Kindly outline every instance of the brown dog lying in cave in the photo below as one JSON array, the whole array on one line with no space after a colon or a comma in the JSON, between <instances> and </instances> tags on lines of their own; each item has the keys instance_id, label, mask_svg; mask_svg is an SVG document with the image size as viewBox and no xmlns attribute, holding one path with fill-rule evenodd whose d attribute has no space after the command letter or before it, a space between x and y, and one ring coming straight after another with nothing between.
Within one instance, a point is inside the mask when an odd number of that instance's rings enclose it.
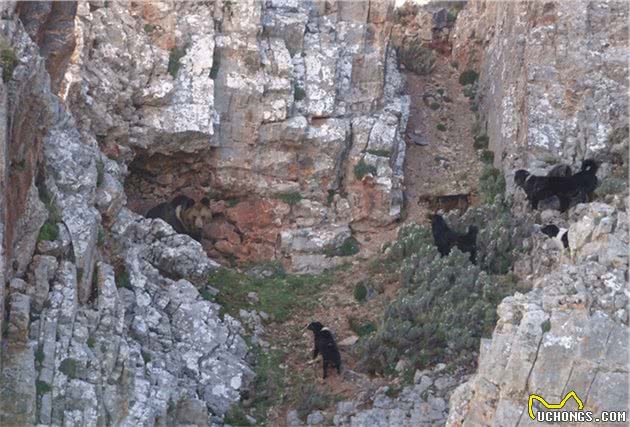
<instances>
[{"instance_id":1,"label":"brown dog lying in cave","mask_svg":"<svg viewBox=\"0 0 630 427\"><path fill-rule=\"evenodd\" d=\"M150 209L145 216L148 218L159 218L171 225L176 232L180 234L186 234L201 242L204 226L212 220L212 213L210 207L210 200L204 197L201 201L198 202L184 195L179 195L169 202L162 203Z\"/></svg>"}]
</instances>

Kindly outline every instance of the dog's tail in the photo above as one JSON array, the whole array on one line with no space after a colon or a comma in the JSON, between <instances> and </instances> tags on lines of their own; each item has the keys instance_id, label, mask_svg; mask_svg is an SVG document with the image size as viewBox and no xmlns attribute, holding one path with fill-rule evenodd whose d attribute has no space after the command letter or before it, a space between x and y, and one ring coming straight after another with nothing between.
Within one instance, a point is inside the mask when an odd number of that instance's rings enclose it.
<instances>
[{"instance_id":1,"label":"dog's tail","mask_svg":"<svg viewBox=\"0 0 630 427\"><path fill-rule=\"evenodd\" d=\"M586 171L590 172L594 174L597 172L599 166L595 160L591 159L585 159L587 160L583 160L581 167L581 171Z\"/></svg>"}]
</instances>

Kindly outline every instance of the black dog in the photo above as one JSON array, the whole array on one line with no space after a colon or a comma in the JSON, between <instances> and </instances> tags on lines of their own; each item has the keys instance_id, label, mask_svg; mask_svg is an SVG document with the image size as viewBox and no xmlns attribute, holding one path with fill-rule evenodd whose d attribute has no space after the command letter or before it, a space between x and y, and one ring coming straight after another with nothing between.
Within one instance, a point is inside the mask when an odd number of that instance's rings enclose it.
<instances>
[{"instance_id":1,"label":"black dog","mask_svg":"<svg viewBox=\"0 0 630 427\"><path fill-rule=\"evenodd\" d=\"M441 215L435 214L431 216L432 232L435 244L440 254L444 256L448 255L453 246L457 246L462 252L466 252L470 254L470 260L474 265L476 262L476 241L478 230L477 226L469 226L467 234L460 234L450 229Z\"/></svg>"},{"instance_id":2,"label":"black dog","mask_svg":"<svg viewBox=\"0 0 630 427\"><path fill-rule=\"evenodd\" d=\"M327 369L329 365L336 369L338 374L340 373L341 363L341 357L334 338L330 330L326 328L319 322L312 322L306 327L314 333L314 342L313 359L317 359L317 355L321 353L323 360L323 378L327 378Z\"/></svg>"},{"instance_id":3,"label":"black dog","mask_svg":"<svg viewBox=\"0 0 630 427\"><path fill-rule=\"evenodd\" d=\"M549 237L560 241L565 249L569 249L568 234L568 230L559 227L553 224L550 224L545 226L540 229L541 232Z\"/></svg>"},{"instance_id":4,"label":"black dog","mask_svg":"<svg viewBox=\"0 0 630 427\"><path fill-rule=\"evenodd\" d=\"M598 169L597 163L593 160L583 160L580 172L570 176L539 176L531 175L528 171L523 169L516 171L514 179L516 184L524 190L531 205L532 209L537 209L539 201L555 196L560 200L560 211L563 212L569 208L571 200L584 195L588 200L592 200L594 192L598 184L596 173Z\"/></svg>"}]
</instances>

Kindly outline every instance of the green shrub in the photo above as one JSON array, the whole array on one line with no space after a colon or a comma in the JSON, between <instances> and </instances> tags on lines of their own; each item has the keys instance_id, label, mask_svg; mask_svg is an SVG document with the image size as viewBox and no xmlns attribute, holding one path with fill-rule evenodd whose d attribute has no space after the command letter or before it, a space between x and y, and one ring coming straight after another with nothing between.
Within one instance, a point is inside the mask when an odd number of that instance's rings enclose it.
<instances>
[{"instance_id":1,"label":"green shrub","mask_svg":"<svg viewBox=\"0 0 630 427\"><path fill-rule=\"evenodd\" d=\"M300 101L306 98L306 91L301 87L296 84L295 86L294 84L294 100L296 101Z\"/></svg>"},{"instance_id":2,"label":"green shrub","mask_svg":"<svg viewBox=\"0 0 630 427\"><path fill-rule=\"evenodd\" d=\"M472 84L477 81L478 77L478 73L476 71L472 70L466 70L460 74L459 81L460 85L467 85Z\"/></svg>"},{"instance_id":3,"label":"green shrub","mask_svg":"<svg viewBox=\"0 0 630 427\"><path fill-rule=\"evenodd\" d=\"M400 61L405 67L407 69L419 75L426 75L430 73L436 60L436 57L432 49L422 47L417 41L412 43L404 43L398 50Z\"/></svg>"},{"instance_id":4,"label":"green shrub","mask_svg":"<svg viewBox=\"0 0 630 427\"><path fill-rule=\"evenodd\" d=\"M361 303L365 302L367 299L368 290L366 286L361 282L357 284L356 283L354 290L354 296L355 300Z\"/></svg>"},{"instance_id":5,"label":"green shrub","mask_svg":"<svg viewBox=\"0 0 630 427\"><path fill-rule=\"evenodd\" d=\"M546 319L541 325L541 329L543 333L546 333L550 331L551 327L551 323L549 319Z\"/></svg>"},{"instance_id":6,"label":"green shrub","mask_svg":"<svg viewBox=\"0 0 630 427\"><path fill-rule=\"evenodd\" d=\"M132 289L129 273L124 268L120 273L116 275L115 279L116 285L119 288L123 288Z\"/></svg>"},{"instance_id":7,"label":"green shrub","mask_svg":"<svg viewBox=\"0 0 630 427\"><path fill-rule=\"evenodd\" d=\"M36 384L36 391L37 395L42 395L48 393L52 391L52 386L49 384L43 381L39 380L37 380L35 386Z\"/></svg>"},{"instance_id":8,"label":"green shrub","mask_svg":"<svg viewBox=\"0 0 630 427\"><path fill-rule=\"evenodd\" d=\"M78 378L79 361L71 358L67 358L62 361L58 370L70 378Z\"/></svg>"},{"instance_id":9,"label":"green shrub","mask_svg":"<svg viewBox=\"0 0 630 427\"><path fill-rule=\"evenodd\" d=\"M456 11L448 11L447 18L447 22L450 23L454 23L456 20L458 15Z\"/></svg>"},{"instance_id":10,"label":"green shrub","mask_svg":"<svg viewBox=\"0 0 630 427\"><path fill-rule=\"evenodd\" d=\"M170 50L169 56L169 60L167 69L170 75L175 79L181 66L180 60L184 57L189 46L188 43L180 48L176 47Z\"/></svg>"},{"instance_id":11,"label":"green shrub","mask_svg":"<svg viewBox=\"0 0 630 427\"><path fill-rule=\"evenodd\" d=\"M493 164L494 160L494 154L492 151L488 150L483 150L481 154L481 161L485 163L490 165Z\"/></svg>"},{"instance_id":12,"label":"green shrub","mask_svg":"<svg viewBox=\"0 0 630 427\"><path fill-rule=\"evenodd\" d=\"M150 34L156 29L156 26L152 24L148 23L146 24L145 24L143 28L145 32L145 33Z\"/></svg>"},{"instance_id":13,"label":"green shrub","mask_svg":"<svg viewBox=\"0 0 630 427\"><path fill-rule=\"evenodd\" d=\"M363 158L354 166L354 174L357 179L361 180L366 175L370 174L374 176L377 174L377 170L375 166L367 164Z\"/></svg>"},{"instance_id":14,"label":"green shrub","mask_svg":"<svg viewBox=\"0 0 630 427\"><path fill-rule=\"evenodd\" d=\"M104 231L100 226L97 233L97 245L100 247L104 246L105 242L105 233Z\"/></svg>"},{"instance_id":15,"label":"green shrub","mask_svg":"<svg viewBox=\"0 0 630 427\"><path fill-rule=\"evenodd\" d=\"M479 149L484 149L488 147L489 143L489 138L486 134L482 134L477 136L474 138L474 148Z\"/></svg>"},{"instance_id":16,"label":"green shrub","mask_svg":"<svg viewBox=\"0 0 630 427\"><path fill-rule=\"evenodd\" d=\"M285 359L286 355L283 351L276 349L261 351L259 347L254 347L252 351L254 358L253 369L256 375L249 390L250 397L248 406L257 420L257 425L263 425L268 418L268 411L272 406L276 406L283 402L283 395L286 390L287 385L283 371L280 367Z\"/></svg>"},{"instance_id":17,"label":"green shrub","mask_svg":"<svg viewBox=\"0 0 630 427\"><path fill-rule=\"evenodd\" d=\"M482 172L479 182L479 190L483 202L489 204L493 203L497 195L504 194L505 192L505 180L503 175L500 170L490 165L485 165Z\"/></svg>"},{"instance_id":18,"label":"green shrub","mask_svg":"<svg viewBox=\"0 0 630 427\"><path fill-rule=\"evenodd\" d=\"M144 350L142 350L141 353L142 358L146 366L150 361L151 363L152 358L151 354L148 352Z\"/></svg>"},{"instance_id":19,"label":"green shrub","mask_svg":"<svg viewBox=\"0 0 630 427\"><path fill-rule=\"evenodd\" d=\"M441 96L443 96L445 92L446 91L442 88L438 88L436 92Z\"/></svg>"},{"instance_id":20,"label":"green shrub","mask_svg":"<svg viewBox=\"0 0 630 427\"><path fill-rule=\"evenodd\" d=\"M12 78L14 70L17 65L18 61L14 51L11 47L5 45L3 42L0 46L0 61L3 69L2 74L2 79L5 84Z\"/></svg>"},{"instance_id":21,"label":"green shrub","mask_svg":"<svg viewBox=\"0 0 630 427\"><path fill-rule=\"evenodd\" d=\"M215 296L207 289L204 289L200 291L200 294L204 300L209 301L214 301Z\"/></svg>"},{"instance_id":22,"label":"green shrub","mask_svg":"<svg viewBox=\"0 0 630 427\"><path fill-rule=\"evenodd\" d=\"M35 351L34 355L35 361L37 364L41 364L44 360L45 359L45 355L44 351L40 348L39 348Z\"/></svg>"},{"instance_id":23,"label":"green shrub","mask_svg":"<svg viewBox=\"0 0 630 427\"><path fill-rule=\"evenodd\" d=\"M440 104L439 103L434 101L430 104L430 108L433 110L438 110L440 108Z\"/></svg>"},{"instance_id":24,"label":"green shrub","mask_svg":"<svg viewBox=\"0 0 630 427\"><path fill-rule=\"evenodd\" d=\"M331 274L326 272L319 275L295 275L278 272L269 277L261 278L252 277L226 268L219 268L209 276L209 285L215 287L221 292L214 298L231 316L238 316L239 309L252 309L251 301L247 296L249 292L256 292L259 300L254 307L259 311L263 311L269 314L273 320L279 322L286 321L296 309L309 307L316 303L313 297L331 281Z\"/></svg>"},{"instance_id":25,"label":"green shrub","mask_svg":"<svg viewBox=\"0 0 630 427\"><path fill-rule=\"evenodd\" d=\"M338 256L343 257L351 256L357 254L360 250L360 245L358 241L354 237L350 236L351 237L346 238L342 244L338 247L334 247L328 248L324 250L324 254L328 257Z\"/></svg>"},{"instance_id":26,"label":"green shrub","mask_svg":"<svg viewBox=\"0 0 630 427\"><path fill-rule=\"evenodd\" d=\"M349 325L351 330L360 337L368 336L377 330L376 326L374 322L370 321L364 321L357 319L353 317L349 317Z\"/></svg>"},{"instance_id":27,"label":"green shrub","mask_svg":"<svg viewBox=\"0 0 630 427\"><path fill-rule=\"evenodd\" d=\"M284 193L276 194L276 198L290 205L294 205L300 202L303 198L303 196L298 192L291 192L287 193Z\"/></svg>"},{"instance_id":28,"label":"green shrub","mask_svg":"<svg viewBox=\"0 0 630 427\"><path fill-rule=\"evenodd\" d=\"M39 233L37 241L39 242L44 241L52 241L56 240L59 236L59 229L57 225L48 221L46 221L42 226Z\"/></svg>"},{"instance_id":29,"label":"green shrub","mask_svg":"<svg viewBox=\"0 0 630 427\"><path fill-rule=\"evenodd\" d=\"M447 128L445 124L441 123L438 123L436 127L438 129L436 130L442 131L446 131Z\"/></svg>"},{"instance_id":30,"label":"green shrub","mask_svg":"<svg viewBox=\"0 0 630 427\"><path fill-rule=\"evenodd\" d=\"M223 421L225 425L239 426L250 426L251 424L246 415L245 411L241 405L234 405L227 411L224 417Z\"/></svg>"},{"instance_id":31,"label":"green shrub","mask_svg":"<svg viewBox=\"0 0 630 427\"><path fill-rule=\"evenodd\" d=\"M95 336L89 336L86 343L89 348L92 349L95 347L96 341L94 337Z\"/></svg>"}]
</instances>

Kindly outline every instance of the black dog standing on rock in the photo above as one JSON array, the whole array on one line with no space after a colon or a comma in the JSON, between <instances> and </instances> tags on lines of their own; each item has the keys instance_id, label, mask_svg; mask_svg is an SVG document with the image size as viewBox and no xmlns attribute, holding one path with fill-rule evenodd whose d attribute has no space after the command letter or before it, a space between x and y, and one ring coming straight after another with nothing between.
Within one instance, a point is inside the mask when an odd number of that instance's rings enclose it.
<instances>
[{"instance_id":1,"label":"black dog standing on rock","mask_svg":"<svg viewBox=\"0 0 630 427\"><path fill-rule=\"evenodd\" d=\"M312 322L306 327L314 333L314 340L313 361L321 353L323 360L323 378L327 378L327 369L329 365L336 369L338 374L340 373L341 363L341 357L334 338L330 330L322 325L320 322Z\"/></svg>"},{"instance_id":2,"label":"black dog standing on rock","mask_svg":"<svg viewBox=\"0 0 630 427\"><path fill-rule=\"evenodd\" d=\"M452 247L456 246L463 252L469 253L471 262L476 265L476 241L478 230L476 226L470 225L466 234L459 234L449 228L442 216L437 213L431 216L431 223L433 238L439 252L442 256L448 255Z\"/></svg>"},{"instance_id":3,"label":"black dog standing on rock","mask_svg":"<svg viewBox=\"0 0 630 427\"><path fill-rule=\"evenodd\" d=\"M598 169L598 164L593 160L583 160L580 172L570 176L539 176L531 175L528 171L523 169L516 171L514 178L515 183L524 190L531 205L532 209L537 209L540 201L556 196L560 201L560 211L564 213L569 207L572 199L583 197L590 201L598 184L596 173Z\"/></svg>"}]
</instances>

